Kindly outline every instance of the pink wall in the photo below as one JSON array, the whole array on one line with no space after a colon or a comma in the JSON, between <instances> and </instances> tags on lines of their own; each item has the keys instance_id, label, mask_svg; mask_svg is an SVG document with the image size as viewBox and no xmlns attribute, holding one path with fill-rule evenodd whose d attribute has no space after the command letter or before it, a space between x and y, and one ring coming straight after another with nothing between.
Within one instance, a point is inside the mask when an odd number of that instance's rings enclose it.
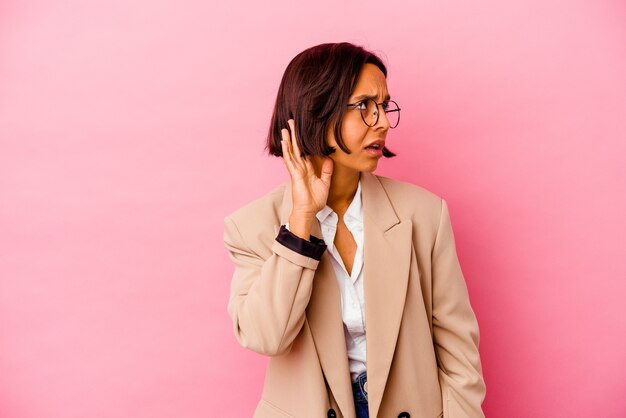
<instances>
[{"instance_id":1,"label":"pink wall","mask_svg":"<svg viewBox=\"0 0 626 418\"><path fill-rule=\"evenodd\" d=\"M377 173L421 184L449 201L459 254L481 330L481 350L487 390L484 408L489 417L626 417L626 282L626 145L626 8L622 1L518 0L503 2L388 2L316 1L307 6L285 1L271 3L140 1L7 1L0 4L0 416L9 418L138 417L250 417L261 391L265 359L236 345L226 310L232 266L222 243L222 217L288 178L281 160L263 156L263 142L281 75L293 55L317 43L348 40L380 52L389 67L388 89L404 110L401 125L387 137L398 158L380 163Z\"/></svg>"}]
</instances>

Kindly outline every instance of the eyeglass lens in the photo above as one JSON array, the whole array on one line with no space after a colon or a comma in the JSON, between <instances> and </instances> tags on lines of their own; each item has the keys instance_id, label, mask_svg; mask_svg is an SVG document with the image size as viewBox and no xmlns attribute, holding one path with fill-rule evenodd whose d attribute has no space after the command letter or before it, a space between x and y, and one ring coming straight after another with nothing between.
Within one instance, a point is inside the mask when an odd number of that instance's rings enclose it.
<instances>
[{"instance_id":1,"label":"eyeglass lens","mask_svg":"<svg viewBox=\"0 0 626 418\"><path fill-rule=\"evenodd\" d=\"M368 126L374 126L378 121L379 111L384 111L389 122L390 128L394 128L398 125L400 110L394 101L388 101L378 105L373 99L367 99L367 106L361 106L360 108L363 119Z\"/></svg>"}]
</instances>

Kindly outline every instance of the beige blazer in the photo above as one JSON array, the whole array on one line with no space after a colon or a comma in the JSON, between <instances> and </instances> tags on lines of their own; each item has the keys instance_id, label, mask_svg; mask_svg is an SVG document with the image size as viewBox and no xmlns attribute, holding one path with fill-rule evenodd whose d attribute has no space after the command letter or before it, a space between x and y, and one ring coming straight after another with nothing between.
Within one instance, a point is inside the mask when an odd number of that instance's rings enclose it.
<instances>
[{"instance_id":1,"label":"beige blazer","mask_svg":"<svg viewBox=\"0 0 626 418\"><path fill-rule=\"evenodd\" d=\"M361 180L364 221L364 284L369 417L451 418L484 417L481 407L486 391L479 354L479 330L457 255L446 201L420 186L362 171ZM270 357L261 398L254 414L254 418L326 418L334 410L337 417L354 418L355 414L341 312L340 293L327 250L319 261L294 251L275 240L281 224L287 224L292 205L291 182L286 181L264 196L253 201L224 218L224 242L235 265L228 308L236 338L242 346ZM322 238L319 222L316 218L311 234Z\"/></svg>"}]
</instances>

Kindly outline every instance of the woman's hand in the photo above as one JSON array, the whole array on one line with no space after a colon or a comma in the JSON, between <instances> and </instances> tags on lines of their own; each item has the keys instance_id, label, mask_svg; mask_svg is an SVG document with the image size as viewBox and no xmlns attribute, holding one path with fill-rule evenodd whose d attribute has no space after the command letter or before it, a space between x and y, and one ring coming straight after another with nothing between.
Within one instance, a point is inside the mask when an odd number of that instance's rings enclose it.
<instances>
[{"instance_id":1,"label":"woman's hand","mask_svg":"<svg viewBox=\"0 0 626 418\"><path fill-rule=\"evenodd\" d=\"M293 206L290 221L290 230L291 228L291 219L295 218L298 220L313 220L317 212L325 206L327 201L333 169L333 162L331 158L324 157L321 169L321 174L318 178L310 158L301 155L298 145L295 130L294 120L290 118L288 122L291 133L285 128L281 129L282 139L281 143L284 162L290 174L292 183L292 192ZM309 235L305 234L307 240Z\"/></svg>"}]
</instances>

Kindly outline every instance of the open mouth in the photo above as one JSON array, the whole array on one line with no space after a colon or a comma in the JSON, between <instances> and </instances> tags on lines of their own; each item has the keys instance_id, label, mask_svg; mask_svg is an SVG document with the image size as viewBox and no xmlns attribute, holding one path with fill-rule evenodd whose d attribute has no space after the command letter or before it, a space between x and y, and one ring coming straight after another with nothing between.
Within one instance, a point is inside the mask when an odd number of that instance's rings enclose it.
<instances>
[{"instance_id":1,"label":"open mouth","mask_svg":"<svg viewBox=\"0 0 626 418\"><path fill-rule=\"evenodd\" d=\"M370 156L379 157L383 156L382 155L382 147L379 145L372 145L367 147L366 146L365 150Z\"/></svg>"}]
</instances>

